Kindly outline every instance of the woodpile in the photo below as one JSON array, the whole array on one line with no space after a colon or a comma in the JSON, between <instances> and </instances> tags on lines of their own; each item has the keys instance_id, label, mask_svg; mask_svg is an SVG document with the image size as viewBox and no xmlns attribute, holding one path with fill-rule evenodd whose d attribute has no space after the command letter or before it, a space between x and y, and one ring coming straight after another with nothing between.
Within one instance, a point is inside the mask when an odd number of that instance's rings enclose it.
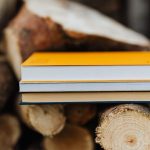
<instances>
[{"instance_id":1,"label":"woodpile","mask_svg":"<svg viewBox=\"0 0 150 150\"><path fill-rule=\"evenodd\" d=\"M72 125L66 125L66 126L62 132L54 137L54 138L45 137L43 141L43 146L44 150L61 150L59 149L65 150L69 148L69 150L94 150L94 143L91 135L89 131L81 127Z\"/></svg>"},{"instance_id":2,"label":"woodpile","mask_svg":"<svg viewBox=\"0 0 150 150\"><path fill-rule=\"evenodd\" d=\"M125 18L122 18L121 12L122 4L123 6L123 1L119 0L108 0L110 1L102 0L91 0L93 1L89 0L73 0L71 1L79 2L83 4L87 5L94 8L95 9L111 17L120 21L121 21Z\"/></svg>"},{"instance_id":3,"label":"woodpile","mask_svg":"<svg viewBox=\"0 0 150 150\"><path fill-rule=\"evenodd\" d=\"M0 110L2 110L6 103L11 97L16 90L15 91L15 87L17 87L14 80L16 79L14 79L14 75L12 71L13 70L11 70L7 60L6 57L5 57L2 55L0 55Z\"/></svg>"},{"instance_id":4,"label":"woodpile","mask_svg":"<svg viewBox=\"0 0 150 150\"><path fill-rule=\"evenodd\" d=\"M4 46L7 51L8 56L16 74L20 79L20 66L21 62L27 58L31 54L35 51L56 50L74 50L89 51L91 50L96 51L101 50L105 51L120 50L149 50L150 46L149 39L148 39L142 35L135 32L122 25L117 22L90 8L77 3L68 1L52 0L46 0L42 2L35 0L25 0L25 3L15 18L13 19L5 30L4 35L3 41L5 46Z\"/></svg>"},{"instance_id":5,"label":"woodpile","mask_svg":"<svg viewBox=\"0 0 150 150\"><path fill-rule=\"evenodd\" d=\"M92 150L96 149L99 150L102 148L105 150L150 150L150 109L146 106L134 104L125 104L112 106L111 104L75 104L33 105L18 105L17 97L18 95L18 85L9 65L10 62L18 80L20 80L20 64L35 51L96 51L141 50L150 50L150 43L148 38L131 30L115 21L107 17L101 13L83 5L75 2L64 0L46 0L42 1L34 0L25 0L23 5L18 12L5 29L3 35L0 47L7 56L4 57L0 55L0 139L0 149L9 150L60 150L58 149L67 150ZM15 111L9 108L17 101L15 108ZM93 140L96 134L96 142ZM101 0L103 5L105 2ZM29 141L33 139L33 143Z\"/></svg>"},{"instance_id":6,"label":"woodpile","mask_svg":"<svg viewBox=\"0 0 150 150\"><path fill-rule=\"evenodd\" d=\"M121 105L113 107L107 110L100 115L100 121L98 126L96 129L96 133L97 137L96 138L96 142L100 144L105 150L128 150L132 149L141 150L146 150L150 149L150 125L150 110L147 108L143 106L130 104L125 104L127 105Z\"/></svg>"},{"instance_id":7,"label":"woodpile","mask_svg":"<svg viewBox=\"0 0 150 150\"><path fill-rule=\"evenodd\" d=\"M87 123L96 116L97 110L96 105L90 104L70 104L66 106L65 110L67 119L69 123L79 125L85 125Z\"/></svg>"},{"instance_id":8,"label":"woodpile","mask_svg":"<svg viewBox=\"0 0 150 150\"><path fill-rule=\"evenodd\" d=\"M9 21L13 16L15 14L16 8L17 0L10 0L8 1L4 0L0 0L0 15L1 13L0 18L0 31L7 25Z\"/></svg>"},{"instance_id":9,"label":"woodpile","mask_svg":"<svg viewBox=\"0 0 150 150\"><path fill-rule=\"evenodd\" d=\"M15 148L15 144L16 145L21 134L21 131L19 122L16 117L13 116L8 114L4 114L0 116L0 149L8 150L12 150Z\"/></svg>"},{"instance_id":10,"label":"woodpile","mask_svg":"<svg viewBox=\"0 0 150 150\"><path fill-rule=\"evenodd\" d=\"M28 105L26 106L20 106L20 110L21 116L23 120L26 124L26 125L40 133L45 136L49 136L51 137L60 132L63 128L65 124L66 117L64 115L63 110L63 106L59 105Z\"/></svg>"}]
</instances>

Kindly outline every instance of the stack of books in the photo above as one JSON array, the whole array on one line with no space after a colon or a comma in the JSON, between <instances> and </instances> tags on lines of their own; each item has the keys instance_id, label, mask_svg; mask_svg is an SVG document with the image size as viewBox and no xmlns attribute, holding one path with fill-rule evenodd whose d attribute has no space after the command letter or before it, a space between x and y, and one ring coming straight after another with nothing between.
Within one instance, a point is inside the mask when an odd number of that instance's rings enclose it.
<instances>
[{"instance_id":1,"label":"stack of books","mask_svg":"<svg viewBox=\"0 0 150 150\"><path fill-rule=\"evenodd\" d=\"M44 52L46 53L35 53L24 62L21 67L21 74L22 78L20 84L20 91L22 94L22 103L54 103L77 102L93 102L116 101L149 101L150 99L150 52L48 52L50 53Z\"/></svg>"}]
</instances>

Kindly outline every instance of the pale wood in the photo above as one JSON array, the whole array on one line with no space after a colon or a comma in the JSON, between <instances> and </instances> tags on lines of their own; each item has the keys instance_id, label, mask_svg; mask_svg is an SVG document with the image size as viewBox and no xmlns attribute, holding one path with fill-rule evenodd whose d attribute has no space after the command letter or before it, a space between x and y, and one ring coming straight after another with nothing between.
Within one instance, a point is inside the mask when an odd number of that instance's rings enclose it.
<instances>
[{"instance_id":1,"label":"pale wood","mask_svg":"<svg viewBox=\"0 0 150 150\"><path fill-rule=\"evenodd\" d=\"M96 142L102 146L105 150L134 150L149 150L150 148L150 112L148 108L143 106L132 104L123 104L125 105L120 105L113 107L101 114L100 121L98 126L96 129Z\"/></svg>"},{"instance_id":2,"label":"pale wood","mask_svg":"<svg viewBox=\"0 0 150 150\"><path fill-rule=\"evenodd\" d=\"M66 126L63 131L54 137L52 138L45 137L44 141L43 142L43 146L44 150L68 150L66 149L73 150L94 150L94 141L92 139L91 135L87 129L77 126L71 125L66 125Z\"/></svg>"},{"instance_id":3,"label":"pale wood","mask_svg":"<svg viewBox=\"0 0 150 150\"><path fill-rule=\"evenodd\" d=\"M29 127L33 129L41 134L45 136L51 136L58 134L64 127L66 118L65 117L63 111L63 106L61 105L27 105L25 106L20 106L20 113L23 120L26 124Z\"/></svg>"}]
</instances>

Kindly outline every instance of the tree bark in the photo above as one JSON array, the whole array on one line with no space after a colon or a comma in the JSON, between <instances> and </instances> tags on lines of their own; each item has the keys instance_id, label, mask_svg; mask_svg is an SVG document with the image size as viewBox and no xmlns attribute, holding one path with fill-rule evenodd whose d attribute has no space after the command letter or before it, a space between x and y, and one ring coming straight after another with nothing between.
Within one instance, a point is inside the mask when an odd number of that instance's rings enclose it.
<instances>
[{"instance_id":1,"label":"tree bark","mask_svg":"<svg viewBox=\"0 0 150 150\"><path fill-rule=\"evenodd\" d=\"M45 137L45 138L43 142L43 146L44 150L68 150L66 149L73 150L94 150L94 143L90 134L89 131L83 128L76 126L70 125L66 125L66 126L63 131L54 137L52 138Z\"/></svg>"},{"instance_id":2,"label":"tree bark","mask_svg":"<svg viewBox=\"0 0 150 150\"><path fill-rule=\"evenodd\" d=\"M150 112L148 108L143 106L132 104L126 104L122 105L119 105L107 110L102 114L101 115L99 124L96 130L96 142L102 146L105 150L127 150L131 149L142 150L146 150L150 149L150 121Z\"/></svg>"},{"instance_id":3,"label":"tree bark","mask_svg":"<svg viewBox=\"0 0 150 150\"><path fill-rule=\"evenodd\" d=\"M19 106L20 108L20 113L23 120L26 124L29 127L33 129L41 134L45 136L51 136L58 134L64 127L66 118L65 117L63 111L63 106L61 105L28 105L24 106Z\"/></svg>"},{"instance_id":4,"label":"tree bark","mask_svg":"<svg viewBox=\"0 0 150 150\"><path fill-rule=\"evenodd\" d=\"M13 92L16 86L15 85L15 81L14 76L5 57L1 56L0 57L0 111L3 108L7 100L9 99Z\"/></svg>"},{"instance_id":5,"label":"tree bark","mask_svg":"<svg viewBox=\"0 0 150 150\"><path fill-rule=\"evenodd\" d=\"M69 122L73 124L79 125L83 125L87 123L96 116L96 110L97 112L96 105L90 104L70 104L65 107L66 117L68 121Z\"/></svg>"}]
</instances>

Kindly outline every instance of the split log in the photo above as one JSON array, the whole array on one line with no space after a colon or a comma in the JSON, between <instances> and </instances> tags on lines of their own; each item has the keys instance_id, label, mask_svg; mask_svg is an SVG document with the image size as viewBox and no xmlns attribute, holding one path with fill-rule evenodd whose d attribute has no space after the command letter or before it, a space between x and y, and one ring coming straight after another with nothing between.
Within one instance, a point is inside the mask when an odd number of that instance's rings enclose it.
<instances>
[{"instance_id":1,"label":"split log","mask_svg":"<svg viewBox=\"0 0 150 150\"><path fill-rule=\"evenodd\" d=\"M1 115L0 118L0 149L7 150L13 150L15 145L16 145L21 134L21 131L20 126L18 121L15 117L11 115L5 114L6 115Z\"/></svg>"},{"instance_id":2,"label":"split log","mask_svg":"<svg viewBox=\"0 0 150 150\"><path fill-rule=\"evenodd\" d=\"M54 137L52 138L45 137L45 138L43 142L43 146L44 150L68 150L66 149L73 150L94 150L94 143L90 134L89 131L81 127L69 125L66 125L66 126L63 131Z\"/></svg>"},{"instance_id":3,"label":"split log","mask_svg":"<svg viewBox=\"0 0 150 150\"><path fill-rule=\"evenodd\" d=\"M91 0L93 1L89 0L71 0L74 1L79 2L91 7L96 8L94 9L98 10L103 13L108 15L108 16L112 17L116 19L119 19L120 17L120 11L122 2L119 0L108 0L110 1L102 0Z\"/></svg>"},{"instance_id":4,"label":"split log","mask_svg":"<svg viewBox=\"0 0 150 150\"><path fill-rule=\"evenodd\" d=\"M64 127L66 118L65 117L63 111L63 106L61 105L28 105L24 106L20 106L20 110L21 116L23 120L26 124L29 127L33 129L41 134L45 136L52 136L59 133Z\"/></svg>"},{"instance_id":5,"label":"split log","mask_svg":"<svg viewBox=\"0 0 150 150\"><path fill-rule=\"evenodd\" d=\"M6 49L11 62L18 77L20 77L20 66L21 62L25 60L31 53L35 51L52 50L79 50L86 51L91 50L95 51L100 50L104 51L105 50L109 51L114 50L150 50L150 45L149 40L145 37L125 27L111 19L94 10L90 8L74 2L66 1L65 2L58 0L46 0L42 1L32 0L25 0L25 4L19 13L9 25L6 29L4 33L4 40Z\"/></svg>"},{"instance_id":6,"label":"split log","mask_svg":"<svg viewBox=\"0 0 150 150\"><path fill-rule=\"evenodd\" d=\"M5 57L1 56L0 57L0 111L3 108L7 100L9 99L13 92L14 91L15 83L13 74Z\"/></svg>"},{"instance_id":7,"label":"split log","mask_svg":"<svg viewBox=\"0 0 150 150\"><path fill-rule=\"evenodd\" d=\"M100 122L98 128L97 126L96 132L97 136L96 141L98 143L106 150L127 150L131 149L142 150L146 150L150 149L150 112L148 108L143 106L131 104L124 104L126 105L122 105L116 106L104 112L101 116Z\"/></svg>"},{"instance_id":8,"label":"split log","mask_svg":"<svg viewBox=\"0 0 150 150\"><path fill-rule=\"evenodd\" d=\"M69 105L68 105L65 107L66 117L69 123L70 122L71 124L82 125L83 125L87 123L96 116L96 105L90 104L71 104Z\"/></svg>"}]
</instances>

